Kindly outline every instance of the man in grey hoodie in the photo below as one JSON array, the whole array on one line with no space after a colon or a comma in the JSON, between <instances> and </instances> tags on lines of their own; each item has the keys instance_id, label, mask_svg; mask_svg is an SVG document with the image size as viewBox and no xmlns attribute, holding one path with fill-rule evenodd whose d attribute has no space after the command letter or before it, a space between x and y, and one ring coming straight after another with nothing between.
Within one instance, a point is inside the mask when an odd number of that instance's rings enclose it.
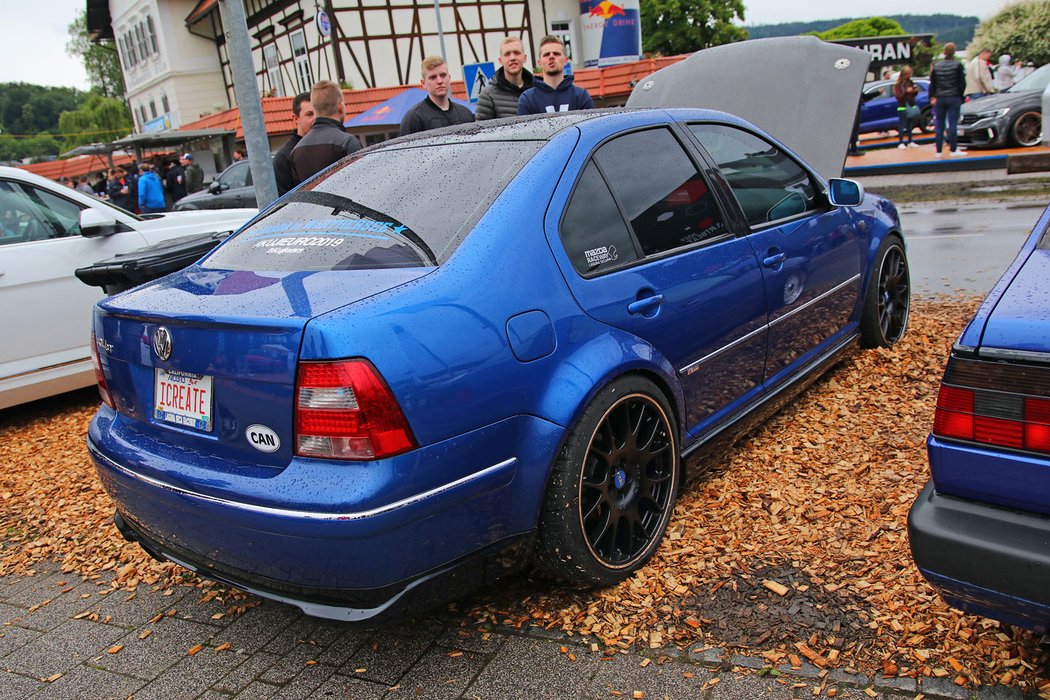
<instances>
[{"instance_id":1,"label":"man in grey hoodie","mask_svg":"<svg viewBox=\"0 0 1050 700\"><path fill-rule=\"evenodd\" d=\"M493 78L482 90L478 98L476 109L476 121L513 116L517 115L518 102L522 93L533 86L533 76L524 66L527 60L522 40L514 37L506 37L501 44L499 61L501 66L496 72Z\"/></svg>"}]
</instances>

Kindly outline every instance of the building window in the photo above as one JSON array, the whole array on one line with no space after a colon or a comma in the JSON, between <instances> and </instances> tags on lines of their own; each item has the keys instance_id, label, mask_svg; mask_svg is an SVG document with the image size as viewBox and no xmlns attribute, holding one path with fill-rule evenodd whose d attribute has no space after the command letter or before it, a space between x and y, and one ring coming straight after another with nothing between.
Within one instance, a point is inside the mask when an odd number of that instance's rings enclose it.
<instances>
[{"instance_id":1,"label":"building window","mask_svg":"<svg viewBox=\"0 0 1050 700\"><path fill-rule=\"evenodd\" d=\"M125 34L125 42L129 50L130 62L131 66L135 66L138 62L138 56L133 36L130 31Z\"/></svg>"},{"instance_id":2,"label":"building window","mask_svg":"<svg viewBox=\"0 0 1050 700\"><path fill-rule=\"evenodd\" d=\"M167 114L171 111L168 99L166 94L162 94L161 100L163 113Z\"/></svg>"},{"instance_id":3,"label":"building window","mask_svg":"<svg viewBox=\"0 0 1050 700\"><path fill-rule=\"evenodd\" d=\"M141 23L135 25L134 30L137 42L139 54L143 60L149 55Z\"/></svg>"},{"instance_id":4,"label":"building window","mask_svg":"<svg viewBox=\"0 0 1050 700\"><path fill-rule=\"evenodd\" d=\"M309 91L313 84L312 72L310 66L307 46L304 32L300 30L290 35L292 50L296 73L299 85L299 91Z\"/></svg>"},{"instance_id":5,"label":"building window","mask_svg":"<svg viewBox=\"0 0 1050 700\"><path fill-rule=\"evenodd\" d=\"M158 114L155 101L151 97L149 104L150 108L151 118L153 119L157 118Z\"/></svg>"},{"instance_id":6,"label":"building window","mask_svg":"<svg viewBox=\"0 0 1050 700\"><path fill-rule=\"evenodd\" d=\"M146 112L145 105L140 104L139 109L142 125L144 126L147 120L147 116Z\"/></svg>"},{"instance_id":7,"label":"building window","mask_svg":"<svg viewBox=\"0 0 1050 700\"><path fill-rule=\"evenodd\" d=\"M263 49L265 68L270 88L279 96L285 96L286 94L281 73L280 61L278 51L276 45L272 43L264 46Z\"/></svg>"},{"instance_id":8,"label":"building window","mask_svg":"<svg viewBox=\"0 0 1050 700\"><path fill-rule=\"evenodd\" d=\"M146 24L149 43L152 53L157 54L158 52L156 36L151 16L147 16L146 20L147 26Z\"/></svg>"}]
</instances>

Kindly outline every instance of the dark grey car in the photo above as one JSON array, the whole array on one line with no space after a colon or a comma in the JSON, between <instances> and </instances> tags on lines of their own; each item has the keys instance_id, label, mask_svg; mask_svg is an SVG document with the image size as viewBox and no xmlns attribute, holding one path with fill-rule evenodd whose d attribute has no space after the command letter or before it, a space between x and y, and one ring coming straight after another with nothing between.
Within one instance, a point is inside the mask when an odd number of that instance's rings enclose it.
<instances>
[{"instance_id":1,"label":"dark grey car","mask_svg":"<svg viewBox=\"0 0 1050 700\"><path fill-rule=\"evenodd\" d=\"M180 199L173 205L173 211L257 207L257 201L248 160L242 160L234 163L226 169L204 189Z\"/></svg>"},{"instance_id":2,"label":"dark grey car","mask_svg":"<svg viewBox=\"0 0 1050 700\"><path fill-rule=\"evenodd\" d=\"M1029 147L1038 145L1042 138L1042 124L1041 101L1043 92L1050 81L1050 64L1041 67L1002 93L989 95L967 102L962 106L958 133L958 142L969 147L1001 148L1011 146Z\"/></svg>"}]
</instances>

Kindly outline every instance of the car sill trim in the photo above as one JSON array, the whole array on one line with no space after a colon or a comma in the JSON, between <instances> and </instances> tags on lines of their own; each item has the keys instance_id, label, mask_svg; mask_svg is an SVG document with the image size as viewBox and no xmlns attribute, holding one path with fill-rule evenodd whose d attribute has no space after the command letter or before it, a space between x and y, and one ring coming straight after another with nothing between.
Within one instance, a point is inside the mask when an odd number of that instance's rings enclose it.
<instances>
[{"instance_id":1,"label":"car sill trim","mask_svg":"<svg viewBox=\"0 0 1050 700\"><path fill-rule=\"evenodd\" d=\"M100 453L98 449L89 443L89 450L98 459L102 460L113 469L126 476L162 489L183 497L259 514L316 521L342 522L363 520L383 515L390 512L426 501L447 492L505 470L512 468L517 462L517 458L511 458L453 481L380 507L362 511L343 513L332 513L287 509L235 501L197 492L170 484L164 481L138 473L129 469Z\"/></svg>"}]
</instances>

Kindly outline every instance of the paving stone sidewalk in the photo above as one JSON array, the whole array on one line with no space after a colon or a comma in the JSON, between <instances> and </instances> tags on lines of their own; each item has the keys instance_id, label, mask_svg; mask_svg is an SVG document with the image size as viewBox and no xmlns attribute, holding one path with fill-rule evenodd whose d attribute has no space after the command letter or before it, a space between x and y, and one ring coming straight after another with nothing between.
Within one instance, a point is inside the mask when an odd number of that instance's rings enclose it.
<instances>
[{"instance_id":1,"label":"paving stone sidewalk","mask_svg":"<svg viewBox=\"0 0 1050 700\"><path fill-rule=\"evenodd\" d=\"M51 566L34 577L0 576L0 700L109 698L162 699L359 698L570 699L613 698L736 700L828 697L845 698L966 698L1017 700L1023 697L1019 689L998 687L966 690L948 680L877 679L808 667L761 672L760 660L731 655L724 650L650 650L644 653L602 653L588 640L556 633L496 627L482 632L458 618L437 616L374 631L306 617L296 608L266 601L242 614L226 617L219 601L202 602L202 591L187 586L171 590L169 595L142 585L134 594L109 587L108 581L84 582Z\"/></svg>"}]
</instances>

